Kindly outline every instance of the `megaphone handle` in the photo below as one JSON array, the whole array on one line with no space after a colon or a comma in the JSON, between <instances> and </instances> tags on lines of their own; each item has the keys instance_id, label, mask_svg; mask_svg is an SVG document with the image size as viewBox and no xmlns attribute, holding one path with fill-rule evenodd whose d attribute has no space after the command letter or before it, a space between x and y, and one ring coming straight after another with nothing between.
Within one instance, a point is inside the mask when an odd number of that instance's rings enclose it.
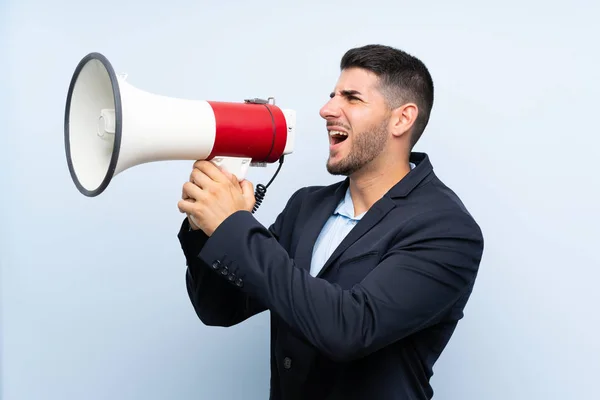
<instances>
[{"instance_id":1,"label":"megaphone handle","mask_svg":"<svg viewBox=\"0 0 600 400\"><path fill-rule=\"evenodd\" d=\"M251 158L235 157L216 157L210 160L210 161L217 166L222 168L227 171L233 174L237 177L238 181L242 181L245 177L247 173L251 163ZM189 215L190 220L194 225L199 226L199 225L194 218L193 215Z\"/></svg>"},{"instance_id":2,"label":"megaphone handle","mask_svg":"<svg viewBox=\"0 0 600 400\"><path fill-rule=\"evenodd\" d=\"M238 179L238 181L242 181L245 177L248 171L248 169L251 163L251 158L235 157L215 157L209 161L217 166L222 168L230 173L234 174Z\"/></svg>"},{"instance_id":3,"label":"megaphone handle","mask_svg":"<svg viewBox=\"0 0 600 400\"><path fill-rule=\"evenodd\" d=\"M195 225L196 228L199 227L199 226L195 219L193 215L189 214L188 217L190 223L194 223L192 224ZM191 231L191 226L190 229Z\"/></svg>"},{"instance_id":4,"label":"megaphone handle","mask_svg":"<svg viewBox=\"0 0 600 400\"><path fill-rule=\"evenodd\" d=\"M250 159L246 158L224 157L219 157L212 160L217 166L221 166L231 172L232 170L240 172L235 174L241 182L244 178L248 169L251 164ZM267 189L271 184L281 169L285 157L283 155L279 160L279 165L272 178L266 185L260 184L256 185L255 194L256 201L252 211L253 215L260 206L266 194ZM199 226L193 216L194 215L189 215L190 222L197 226Z\"/></svg>"}]
</instances>

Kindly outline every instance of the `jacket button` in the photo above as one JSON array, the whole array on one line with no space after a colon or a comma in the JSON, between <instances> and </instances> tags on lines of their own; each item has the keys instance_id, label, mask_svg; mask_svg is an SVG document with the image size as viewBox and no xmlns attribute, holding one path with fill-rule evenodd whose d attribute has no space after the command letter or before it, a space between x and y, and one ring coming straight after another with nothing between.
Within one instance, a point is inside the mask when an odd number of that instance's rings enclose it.
<instances>
[{"instance_id":1,"label":"jacket button","mask_svg":"<svg viewBox=\"0 0 600 400\"><path fill-rule=\"evenodd\" d=\"M286 357L284 358L284 362L283 364L285 369L290 369L291 367L292 360L288 357Z\"/></svg>"},{"instance_id":2,"label":"jacket button","mask_svg":"<svg viewBox=\"0 0 600 400\"><path fill-rule=\"evenodd\" d=\"M240 278L238 278L235 282L235 283L238 287L242 287L243 285L243 280Z\"/></svg>"},{"instance_id":3,"label":"jacket button","mask_svg":"<svg viewBox=\"0 0 600 400\"><path fill-rule=\"evenodd\" d=\"M212 268L215 270L219 269L220 265L221 264L219 260L217 260L212 263Z\"/></svg>"}]
</instances>

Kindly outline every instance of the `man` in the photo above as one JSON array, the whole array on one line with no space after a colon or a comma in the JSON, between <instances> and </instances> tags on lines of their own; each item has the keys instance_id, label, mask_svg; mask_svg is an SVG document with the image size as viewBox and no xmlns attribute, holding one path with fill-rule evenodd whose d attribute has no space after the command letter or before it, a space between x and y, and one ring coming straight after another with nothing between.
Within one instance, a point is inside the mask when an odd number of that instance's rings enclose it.
<instances>
[{"instance_id":1,"label":"man","mask_svg":"<svg viewBox=\"0 0 600 400\"><path fill-rule=\"evenodd\" d=\"M330 186L307 187L296 191L268 230L250 214L254 201L252 184L237 179L208 162L196 162L179 204L180 211L187 214L178 236L187 261L187 290L200 321L209 326L233 326L267 309L271 314L271 399L431 399L434 393L429 383L433 366L451 336L473 288L483 250L482 231L456 195L437 178L427 155L411 151L427 125L433 101L433 83L426 67L416 58L388 46L371 45L349 50L341 59L341 74L330 99L319 112L326 122L330 148L327 171L348 178ZM198 225L190 224L190 214Z\"/></svg>"}]
</instances>

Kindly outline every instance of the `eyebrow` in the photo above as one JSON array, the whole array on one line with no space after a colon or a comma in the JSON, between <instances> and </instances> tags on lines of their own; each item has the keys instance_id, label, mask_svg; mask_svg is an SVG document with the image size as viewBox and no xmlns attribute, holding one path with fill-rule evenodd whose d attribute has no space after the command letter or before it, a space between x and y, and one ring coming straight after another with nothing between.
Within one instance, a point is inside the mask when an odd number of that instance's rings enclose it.
<instances>
[{"instance_id":1,"label":"eyebrow","mask_svg":"<svg viewBox=\"0 0 600 400\"><path fill-rule=\"evenodd\" d=\"M361 93L359 91L355 90L341 90L340 92L342 96L347 97L357 95L361 95ZM331 99L332 98L335 96L335 92L331 92L330 95Z\"/></svg>"}]
</instances>

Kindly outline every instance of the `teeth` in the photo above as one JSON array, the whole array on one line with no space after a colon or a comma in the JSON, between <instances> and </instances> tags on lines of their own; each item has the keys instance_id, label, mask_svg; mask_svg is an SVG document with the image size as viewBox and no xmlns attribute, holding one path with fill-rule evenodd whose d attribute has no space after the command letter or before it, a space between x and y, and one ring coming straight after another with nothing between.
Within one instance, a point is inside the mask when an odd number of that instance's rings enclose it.
<instances>
[{"instance_id":1,"label":"teeth","mask_svg":"<svg viewBox=\"0 0 600 400\"><path fill-rule=\"evenodd\" d=\"M330 136L334 136L338 135L343 136L347 136L347 133L339 131L331 130L327 132Z\"/></svg>"}]
</instances>

